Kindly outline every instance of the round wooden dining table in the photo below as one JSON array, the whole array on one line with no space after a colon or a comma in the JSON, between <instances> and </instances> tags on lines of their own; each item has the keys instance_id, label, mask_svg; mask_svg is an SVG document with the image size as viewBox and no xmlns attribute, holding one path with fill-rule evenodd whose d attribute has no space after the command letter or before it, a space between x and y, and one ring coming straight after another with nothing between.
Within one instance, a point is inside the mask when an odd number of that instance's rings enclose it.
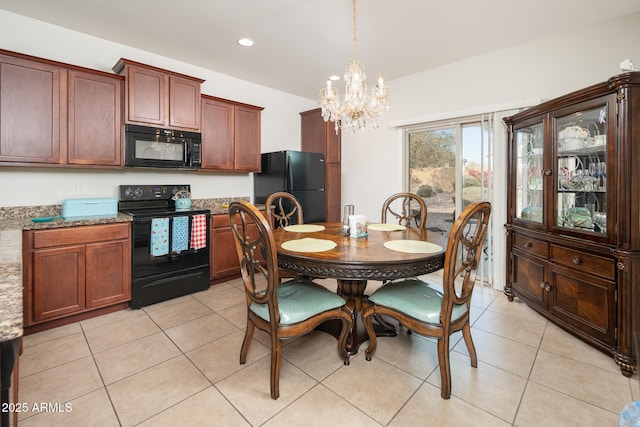
<instances>
[{"instance_id":1,"label":"round wooden dining table","mask_svg":"<svg viewBox=\"0 0 640 427\"><path fill-rule=\"evenodd\" d=\"M443 269L447 238L440 233L414 228L407 228L391 231L369 230L367 237L353 238L342 232L342 223L317 223L313 225L324 229L317 231L289 231L284 228L275 229L273 233L277 249L279 268L310 278L328 278L337 280L337 293L345 299L353 317L353 326L346 348L351 355L357 353L360 344L368 339L360 318L363 303L366 299L365 291L369 280L384 281L419 276ZM394 240L405 240L427 242L440 246L441 250L437 251L410 253L388 249L384 243ZM302 239L318 239L325 242L330 241L336 244L333 249L310 252L282 248L283 243ZM395 329L378 325L376 333L383 336L396 335ZM339 332L334 330L329 326L325 330L337 336Z\"/></svg>"}]
</instances>

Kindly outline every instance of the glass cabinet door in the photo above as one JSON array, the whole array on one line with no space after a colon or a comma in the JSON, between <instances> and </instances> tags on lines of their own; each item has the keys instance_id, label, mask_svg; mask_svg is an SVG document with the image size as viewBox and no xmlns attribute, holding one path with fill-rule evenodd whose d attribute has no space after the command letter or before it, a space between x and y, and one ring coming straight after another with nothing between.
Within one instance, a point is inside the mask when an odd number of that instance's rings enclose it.
<instances>
[{"instance_id":1,"label":"glass cabinet door","mask_svg":"<svg viewBox=\"0 0 640 427\"><path fill-rule=\"evenodd\" d=\"M541 122L525 127L515 129L515 164L516 168L515 199L516 206L515 213L517 218L543 224L543 181L544 172L543 165L544 152L543 145L543 123Z\"/></svg>"},{"instance_id":2,"label":"glass cabinet door","mask_svg":"<svg viewBox=\"0 0 640 427\"><path fill-rule=\"evenodd\" d=\"M569 115L557 117L555 121L556 142L557 146L555 184L556 192L554 226L577 231L607 235L607 175L612 172L607 170L607 158L608 144L612 143L609 128L608 106L605 104L598 107L583 110Z\"/></svg>"}]
</instances>

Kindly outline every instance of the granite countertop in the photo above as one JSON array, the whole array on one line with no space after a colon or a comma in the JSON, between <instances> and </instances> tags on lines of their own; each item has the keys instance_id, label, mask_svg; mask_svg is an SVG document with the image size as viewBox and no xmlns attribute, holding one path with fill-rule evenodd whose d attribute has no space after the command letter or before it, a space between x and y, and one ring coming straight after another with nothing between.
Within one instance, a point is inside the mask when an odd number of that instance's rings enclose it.
<instances>
[{"instance_id":1,"label":"granite countertop","mask_svg":"<svg viewBox=\"0 0 640 427\"><path fill-rule=\"evenodd\" d=\"M133 217L119 213L115 216L107 218L95 218L67 220L59 218L46 222L33 222L30 218L41 217L50 217L60 215L61 205L48 205L46 206L9 207L0 207L0 342L21 337L23 333L23 298L22 253L22 231L27 230L41 230L58 228L126 222L131 222ZM202 199L193 199L191 204L194 208L211 210L211 214L224 214L228 212L228 204L235 200L249 200L249 197L236 197L234 198Z\"/></svg>"}]
</instances>

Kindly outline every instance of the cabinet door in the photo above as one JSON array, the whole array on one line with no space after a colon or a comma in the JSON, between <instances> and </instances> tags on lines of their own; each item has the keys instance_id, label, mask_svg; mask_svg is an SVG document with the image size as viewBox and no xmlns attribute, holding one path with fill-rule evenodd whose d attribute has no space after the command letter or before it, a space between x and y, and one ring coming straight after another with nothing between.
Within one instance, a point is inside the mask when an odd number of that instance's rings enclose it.
<instances>
[{"instance_id":1,"label":"cabinet door","mask_svg":"<svg viewBox=\"0 0 640 427\"><path fill-rule=\"evenodd\" d=\"M212 229L211 235L212 237L211 266L211 279L237 274L239 273L239 263L235 246L233 235L230 227Z\"/></svg>"},{"instance_id":2,"label":"cabinet door","mask_svg":"<svg viewBox=\"0 0 640 427\"><path fill-rule=\"evenodd\" d=\"M329 162L327 150L327 142L326 138L327 132L327 128L326 123L322 117L320 109L315 109L301 113L301 150L305 152L311 152L322 153L326 156L325 161Z\"/></svg>"},{"instance_id":3,"label":"cabinet door","mask_svg":"<svg viewBox=\"0 0 640 427\"><path fill-rule=\"evenodd\" d=\"M232 231L229 225L229 220L228 215L216 215L212 217L211 242L212 240L210 260L211 268L211 280L237 275L241 272ZM253 223L249 225L250 229L250 235L257 237L259 233L258 226Z\"/></svg>"},{"instance_id":4,"label":"cabinet door","mask_svg":"<svg viewBox=\"0 0 640 427\"><path fill-rule=\"evenodd\" d=\"M530 303L546 310L547 306L547 292L545 288L546 282L546 271L547 262L513 250L511 257L512 283L511 287L518 295Z\"/></svg>"},{"instance_id":5,"label":"cabinet door","mask_svg":"<svg viewBox=\"0 0 640 427\"><path fill-rule=\"evenodd\" d=\"M127 96L127 122L157 126L165 126L165 105L167 104L165 86L165 74L161 72L145 68L129 65L126 72Z\"/></svg>"},{"instance_id":6,"label":"cabinet door","mask_svg":"<svg viewBox=\"0 0 640 427\"><path fill-rule=\"evenodd\" d=\"M35 250L33 254L33 321L44 320L70 314L85 309L85 265L84 246L70 246L71 247Z\"/></svg>"},{"instance_id":7,"label":"cabinet door","mask_svg":"<svg viewBox=\"0 0 640 427\"><path fill-rule=\"evenodd\" d=\"M200 132L201 114L200 110L201 106L201 97L200 82L186 79L174 76L169 76L169 121L168 125L172 127L189 129Z\"/></svg>"},{"instance_id":8,"label":"cabinet door","mask_svg":"<svg viewBox=\"0 0 640 427\"><path fill-rule=\"evenodd\" d=\"M87 309L131 300L131 246L128 240L112 241L86 245L86 303Z\"/></svg>"},{"instance_id":9,"label":"cabinet door","mask_svg":"<svg viewBox=\"0 0 640 427\"><path fill-rule=\"evenodd\" d=\"M528 221L527 227L541 228L547 223L544 213L546 208L544 185L547 168L544 162L544 126L541 120L537 120L520 125L514 130L513 161L512 166L513 170L512 197L514 201L514 209L513 216L515 221Z\"/></svg>"},{"instance_id":10,"label":"cabinet door","mask_svg":"<svg viewBox=\"0 0 640 427\"><path fill-rule=\"evenodd\" d=\"M211 99L203 98L202 103L202 169L225 170L233 170L235 148L234 143L235 138L234 131L234 106L231 104Z\"/></svg>"},{"instance_id":11,"label":"cabinet door","mask_svg":"<svg viewBox=\"0 0 640 427\"><path fill-rule=\"evenodd\" d=\"M597 279L591 275L572 269L555 265L551 266L549 306L550 313L571 327L604 344L612 347L615 343L615 324L616 320L615 283Z\"/></svg>"},{"instance_id":12,"label":"cabinet door","mask_svg":"<svg viewBox=\"0 0 640 427\"><path fill-rule=\"evenodd\" d=\"M59 163L61 144L66 144L66 97L62 91L64 74L61 68L46 64L0 55L0 161L39 163Z\"/></svg>"},{"instance_id":13,"label":"cabinet door","mask_svg":"<svg viewBox=\"0 0 640 427\"><path fill-rule=\"evenodd\" d=\"M341 164L327 163L325 166L325 214L327 222L338 222L342 221L341 192Z\"/></svg>"},{"instance_id":14,"label":"cabinet door","mask_svg":"<svg viewBox=\"0 0 640 427\"><path fill-rule=\"evenodd\" d=\"M616 145L615 116L616 96L612 94L607 96L581 103L558 111L553 116L554 137L557 145L555 163L553 209L554 227L559 233L585 236L589 235L593 240L609 242L615 241L615 220L616 172L615 151Z\"/></svg>"},{"instance_id":15,"label":"cabinet door","mask_svg":"<svg viewBox=\"0 0 640 427\"><path fill-rule=\"evenodd\" d=\"M326 122L326 163L341 163L341 139L340 130L336 134L334 127L330 125L330 122Z\"/></svg>"},{"instance_id":16,"label":"cabinet door","mask_svg":"<svg viewBox=\"0 0 640 427\"><path fill-rule=\"evenodd\" d=\"M235 106L235 151L234 168L236 171L251 172L259 172L261 168L261 156L260 152L261 148L261 112L257 109L240 106Z\"/></svg>"},{"instance_id":17,"label":"cabinet door","mask_svg":"<svg viewBox=\"0 0 640 427\"><path fill-rule=\"evenodd\" d=\"M121 165L121 129L122 81L117 78L77 71L69 71L68 146L68 156L67 163L72 164L81 164L117 166Z\"/></svg>"}]
</instances>

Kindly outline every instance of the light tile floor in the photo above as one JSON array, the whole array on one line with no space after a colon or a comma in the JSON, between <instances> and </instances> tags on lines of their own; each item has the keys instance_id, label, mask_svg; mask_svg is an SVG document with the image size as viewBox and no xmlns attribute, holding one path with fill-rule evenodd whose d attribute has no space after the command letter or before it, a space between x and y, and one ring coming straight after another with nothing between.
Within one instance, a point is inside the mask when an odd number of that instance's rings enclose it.
<instances>
[{"instance_id":1,"label":"light tile floor","mask_svg":"<svg viewBox=\"0 0 640 427\"><path fill-rule=\"evenodd\" d=\"M380 338L377 351L368 363L361 352L353 357L349 366L344 366L337 353L335 338L318 331L285 344L278 400L271 400L269 389L270 354L266 335L257 331L245 365L238 362L245 323L245 301L239 279L214 286L206 291L135 310L126 310L27 336L20 362L19 400L31 410L19 416L21 426L292 426L348 425L353 426L617 426L621 409L629 402L640 398L640 387L636 376L626 379L609 356L600 353L541 317L517 299L511 304L503 294L489 287L475 287L472 305L472 333L479 358L478 369L471 368L466 348L458 333L452 343L452 399L445 401L440 398L440 379L435 341L402 331L396 338ZM50 404L40 412L32 411L34 403Z\"/></svg>"}]
</instances>

